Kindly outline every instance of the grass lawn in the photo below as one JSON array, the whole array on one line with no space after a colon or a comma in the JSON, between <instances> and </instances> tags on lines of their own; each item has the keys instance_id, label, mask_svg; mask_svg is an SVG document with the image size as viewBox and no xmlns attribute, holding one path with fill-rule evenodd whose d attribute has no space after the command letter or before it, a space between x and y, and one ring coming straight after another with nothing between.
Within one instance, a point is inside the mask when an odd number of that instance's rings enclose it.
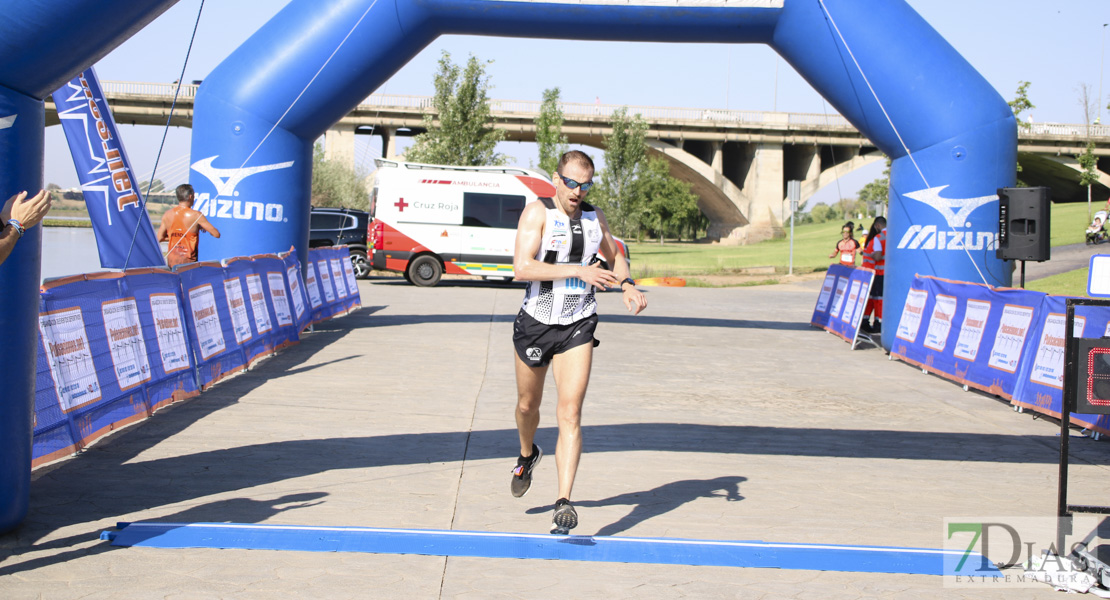
<instances>
[{"instance_id":1,"label":"grass lawn","mask_svg":"<svg viewBox=\"0 0 1110 600\"><path fill-rule=\"evenodd\" d=\"M1044 292L1053 295L1058 295L1086 297L1089 267L1082 268L1026 283L1026 289Z\"/></svg>"},{"instance_id":2,"label":"grass lawn","mask_svg":"<svg viewBox=\"0 0 1110 600\"><path fill-rule=\"evenodd\" d=\"M789 239L777 239L749 246L726 246L715 244L671 241L661 245L657 242L630 242L634 278L650 277L707 275L737 273L757 267L773 267L776 274L787 273L790 249ZM798 225L794 228L794 273L806 273L825 269L833 261L827 257L839 239L840 221L817 224ZM1084 229L1089 224L1087 203L1073 203L1052 205L1050 242L1053 247L1084 243ZM1086 267L1076 271L1055 276L1027 284L1027 288L1063 295L1085 295L1087 272ZM1094 205L1092 211L1100 210L1103 205ZM862 220L867 227L873 219Z\"/></svg>"},{"instance_id":3,"label":"grass lawn","mask_svg":"<svg viewBox=\"0 0 1110 600\"><path fill-rule=\"evenodd\" d=\"M748 246L727 246L716 244L671 241L663 244L656 242L629 242L632 259L633 276L637 278L646 277L679 276L735 273L755 267L773 267L776 273L787 273L790 259L790 239L776 239ZM841 221L801 225L795 227L793 264L795 273L805 273L826 269L832 261L828 258L840 236Z\"/></svg>"}]
</instances>

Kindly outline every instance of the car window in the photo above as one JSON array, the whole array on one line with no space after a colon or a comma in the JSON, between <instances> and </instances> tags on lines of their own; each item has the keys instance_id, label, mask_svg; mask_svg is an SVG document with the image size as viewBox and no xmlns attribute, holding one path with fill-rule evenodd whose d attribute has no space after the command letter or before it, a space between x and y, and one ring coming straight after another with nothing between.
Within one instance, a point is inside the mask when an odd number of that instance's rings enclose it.
<instances>
[{"instance_id":1,"label":"car window","mask_svg":"<svg viewBox=\"0 0 1110 600\"><path fill-rule=\"evenodd\" d=\"M316 230L339 229L346 215L331 213L312 213L310 217L310 229Z\"/></svg>"},{"instance_id":2,"label":"car window","mask_svg":"<svg viewBox=\"0 0 1110 600\"><path fill-rule=\"evenodd\" d=\"M463 226L474 226L512 229L517 227L518 221L524 205L525 197L514 195L475 193L464 193Z\"/></svg>"}]
</instances>

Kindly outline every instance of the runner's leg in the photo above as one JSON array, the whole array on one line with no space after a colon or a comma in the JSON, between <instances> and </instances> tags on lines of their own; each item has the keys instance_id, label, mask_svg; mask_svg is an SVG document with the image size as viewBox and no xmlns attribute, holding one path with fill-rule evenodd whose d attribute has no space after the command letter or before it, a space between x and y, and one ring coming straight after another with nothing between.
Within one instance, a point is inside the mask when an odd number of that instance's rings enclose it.
<instances>
[{"instance_id":1,"label":"runner's leg","mask_svg":"<svg viewBox=\"0 0 1110 600\"><path fill-rule=\"evenodd\" d=\"M585 343L555 356L552 362L558 395L557 418L559 429L558 442L555 455L558 473L559 498L570 498L582 448L581 425L581 412L591 372L593 343Z\"/></svg>"},{"instance_id":2,"label":"runner's leg","mask_svg":"<svg viewBox=\"0 0 1110 600\"><path fill-rule=\"evenodd\" d=\"M547 371L547 366L539 367L531 367L526 364L514 353L516 377L518 393L518 401L515 412L515 416L521 447L521 456L531 456L534 437L540 421L540 415L539 410L542 399L543 387Z\"/></svg>"}]
</instances>

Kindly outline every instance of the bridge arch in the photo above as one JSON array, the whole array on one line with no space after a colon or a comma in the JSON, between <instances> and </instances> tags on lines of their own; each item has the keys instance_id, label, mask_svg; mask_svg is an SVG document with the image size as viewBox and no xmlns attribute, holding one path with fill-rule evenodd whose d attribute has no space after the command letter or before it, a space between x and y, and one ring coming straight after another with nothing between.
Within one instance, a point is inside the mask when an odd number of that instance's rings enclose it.
<instances>
[{"instance_id":1,"label":"bridge arch","mask_svg":"<svg viewBox=\"0 0 1110 600\"><path fill-rule=\"evenodd\" d=\"M1016 123L1008 105L984 79L903 0L682 0L666 5L650 0L629 4L603 0L293 0L206 78L196 97L191 159L210 168L192 173L191 182L205 199L252 197L283 206L284 222L218 220L223 237L201 247L202 260L296 248L303 264L306 260L312 143L437 36L444 34L702 43L763 43L771 46L837 110L892 159L889 239L897 241L912 224L948 227L945 212L962 199L987 196L1015 181ZM1 180L9 190L42 186L43 103L40 99L172 5L174 0L57 0L50 2L12 3L0 28L0 46L6 59L0 70L0 115L19 113L21 120L0 137ZM0 295L0 321L12 342L0 349L1 374L8 386L0 412L0 529L12 528L25 514L29 486L30 410L33 393L36 296L40 241L35 233L0 270L0 287L15 293ZM1008 286L1011 274L991 253L941 252L892 247L888 255L887 306L901 307L915 272ZM998 205L989 203L971 213L966 229L994 235ZM894 327L883 331L883 345L890 348ZM58 37L76 41L72 44L48 44ZM252 174L235 173L246 166Z\"/></svg>"}]
</instances>

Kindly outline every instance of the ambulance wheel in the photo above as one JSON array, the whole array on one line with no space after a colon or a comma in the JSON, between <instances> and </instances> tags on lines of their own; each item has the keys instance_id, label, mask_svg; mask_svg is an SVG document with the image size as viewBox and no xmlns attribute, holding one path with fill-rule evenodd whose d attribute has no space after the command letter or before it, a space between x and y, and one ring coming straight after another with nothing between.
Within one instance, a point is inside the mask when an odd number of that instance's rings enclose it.
<instances>
[{"instance_id":1,"label":"ambulance wheel","mask_svg":"<svg viewBox=\"0 0 1110 600\"><path fill-rule=\"evenodd\" d=\"M364 279L368 277L372 269L371 265L365 252L360 250L355 250L351 252L350 258L352 263L353 272L357 280L358 279Z\"/></svg>"},{"instance_id":2,"label":"ambulance wheel","mask_svg":"<svg viewBox=\"0 0 1110 600\"><path fill-rule=\"evenodd\" d=\"M407 274L412 283L418 286L425 287L431 287L436 285L442 276L442 267L438 260L434 256L428 255L423 255L410 262Z\"/></svg>"}]
</instances>

